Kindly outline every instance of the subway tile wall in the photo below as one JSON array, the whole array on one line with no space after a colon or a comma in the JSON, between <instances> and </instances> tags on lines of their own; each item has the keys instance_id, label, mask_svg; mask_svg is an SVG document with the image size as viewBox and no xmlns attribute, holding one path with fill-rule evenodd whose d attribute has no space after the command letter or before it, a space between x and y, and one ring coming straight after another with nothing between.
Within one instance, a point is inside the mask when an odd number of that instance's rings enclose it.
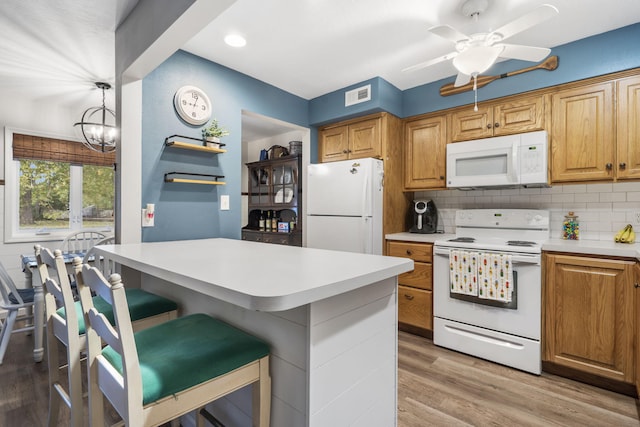
<instances>
[{"instance_id":1,"label":"subway tile wall","mask_svg":"<svg viewBox=\"0 0 640 427\"><path fill-rule=\"evenodd\" d=\"M580 231L580 238L584 240L612 240L615 232L629 223L640 230L640 224L636 223L636 214L640 215L640 182L631 182L627 183L558 185L546 188L495 189L462 191L454 190L415 192L414 199L432 199L438 210L438 229L447 233L455 233L455 211L459 209L486 208L543 209L551 211L550 238L561 238L562 223L566 214L571 210L579 217Z\"/></svg>"}]
</instances>

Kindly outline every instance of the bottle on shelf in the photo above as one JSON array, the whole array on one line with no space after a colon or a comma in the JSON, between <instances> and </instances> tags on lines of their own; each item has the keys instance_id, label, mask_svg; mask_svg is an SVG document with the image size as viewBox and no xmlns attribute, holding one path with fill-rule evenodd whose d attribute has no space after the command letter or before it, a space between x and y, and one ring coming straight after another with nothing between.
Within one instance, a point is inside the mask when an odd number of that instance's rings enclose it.
<instances>
[{"instance_id":1,"label":"bottle on shelf","mask_svg":"<svg viewBox=\"0 0 640 427\"><path fill-rule=\"evenodd\" d=\"M278 229L278 220L277 215L275 209L273 212L271 227L272 231L277 231Z\"/></svg>"},{"instance_id":2,"label":"bottle on shelf","mask_svg":"<svg viewBox=\"0 0 640 427\"><path fill-rule=\"evenodd\" d=\"M263 211L261 209L260 213L259 222L259 229L260 231L264 231L265 229L265 219Z\"/></svg>"},{"instance_id":3,"label":"bottle on shelf","mask_svg":"<svg viewBox=\"0 0 640 427\"><path fill-rule=\"evenodd\" d=\"M265 230L267 231L271 231L271 211L267 211L267 217L265 223Z\"/></svg>"},{"instance_id":4,"label":"bottle on shelf","mask_svg":"<svg viewBox=\"0 0 640 427\"><path fill-rule=\"evenodd\" d=\"M296 217L295 215L291 218L289 226L289 231L291 232L295 230L296 222Z\"/></svg>"}]
</instances>

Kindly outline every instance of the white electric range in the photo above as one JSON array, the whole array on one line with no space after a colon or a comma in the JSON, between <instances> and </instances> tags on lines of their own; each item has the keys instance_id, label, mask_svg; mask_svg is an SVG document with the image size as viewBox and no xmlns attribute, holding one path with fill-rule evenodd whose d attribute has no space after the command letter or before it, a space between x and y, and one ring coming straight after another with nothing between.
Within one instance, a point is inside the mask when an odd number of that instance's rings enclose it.
<instances>
[{"instance_id":1,"label":"white electric range","mask_svg":"<svg viewBox=\"0 0 640 427\"><path fill-rule=\"evenodd\" d=\"M434 326L434 340L435 344L536 374L541 374L541 249L543 242L549 238L549 212L542 210L510 209L471 209L456 211L456 236L452 239L435 241L433 266L434 270L433 296ZM461 267L458 256L471 259L474 265L468 288L461 293L456 272ZM508 273L506 284L510 291L505 295L486 291L494 280L498 287L498 269ZM496 274L488 277L491 265L495 261ZM483 275L482 263L486 266Z\"/></svg>"}]
</instances>

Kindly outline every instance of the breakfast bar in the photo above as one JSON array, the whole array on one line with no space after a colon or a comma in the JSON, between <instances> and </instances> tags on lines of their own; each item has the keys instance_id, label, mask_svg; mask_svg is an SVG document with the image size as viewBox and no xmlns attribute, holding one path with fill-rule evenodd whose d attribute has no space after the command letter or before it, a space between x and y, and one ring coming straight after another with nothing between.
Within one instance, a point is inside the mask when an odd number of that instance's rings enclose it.
<instances>
[{"instance_id":1,"label":"breakfast bar","mask_svg":"<svg viewBox=\"0 0 640 427\"><path fill-rule=\"evenodd\" d=\"M412 269L414 263L409 259L267 244L237 240L217 238L210 239L98 246L95 252L141 273L141 286L145 289L171 298L179 303L181 315L200 312L222 319L268 342L271 347L272 401L271 426L318 426L339 425L388 427L396 425L397 365L397 276ZM240 426L251 425L251 390L246 387L208 407L218 418Z\"/></svg>"}]
</instances>

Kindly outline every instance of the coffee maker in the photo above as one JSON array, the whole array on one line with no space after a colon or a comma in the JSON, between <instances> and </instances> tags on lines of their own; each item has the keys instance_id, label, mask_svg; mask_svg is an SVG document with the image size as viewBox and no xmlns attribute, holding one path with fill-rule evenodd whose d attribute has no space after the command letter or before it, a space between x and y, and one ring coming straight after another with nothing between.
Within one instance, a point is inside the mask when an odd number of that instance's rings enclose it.
<instances>
[{"instance_id":1,"label":"coffee maker","mask_svg":"<svg viewBox=\"0 0 640 427\"><path fill-rule=\"evenodd\" d=\"M437 210L433 201L431 200L414 200L409 213L410 229L410 233L416 233L431 234L436 232L437 226Z\"/></svg>"}]
</instances>

